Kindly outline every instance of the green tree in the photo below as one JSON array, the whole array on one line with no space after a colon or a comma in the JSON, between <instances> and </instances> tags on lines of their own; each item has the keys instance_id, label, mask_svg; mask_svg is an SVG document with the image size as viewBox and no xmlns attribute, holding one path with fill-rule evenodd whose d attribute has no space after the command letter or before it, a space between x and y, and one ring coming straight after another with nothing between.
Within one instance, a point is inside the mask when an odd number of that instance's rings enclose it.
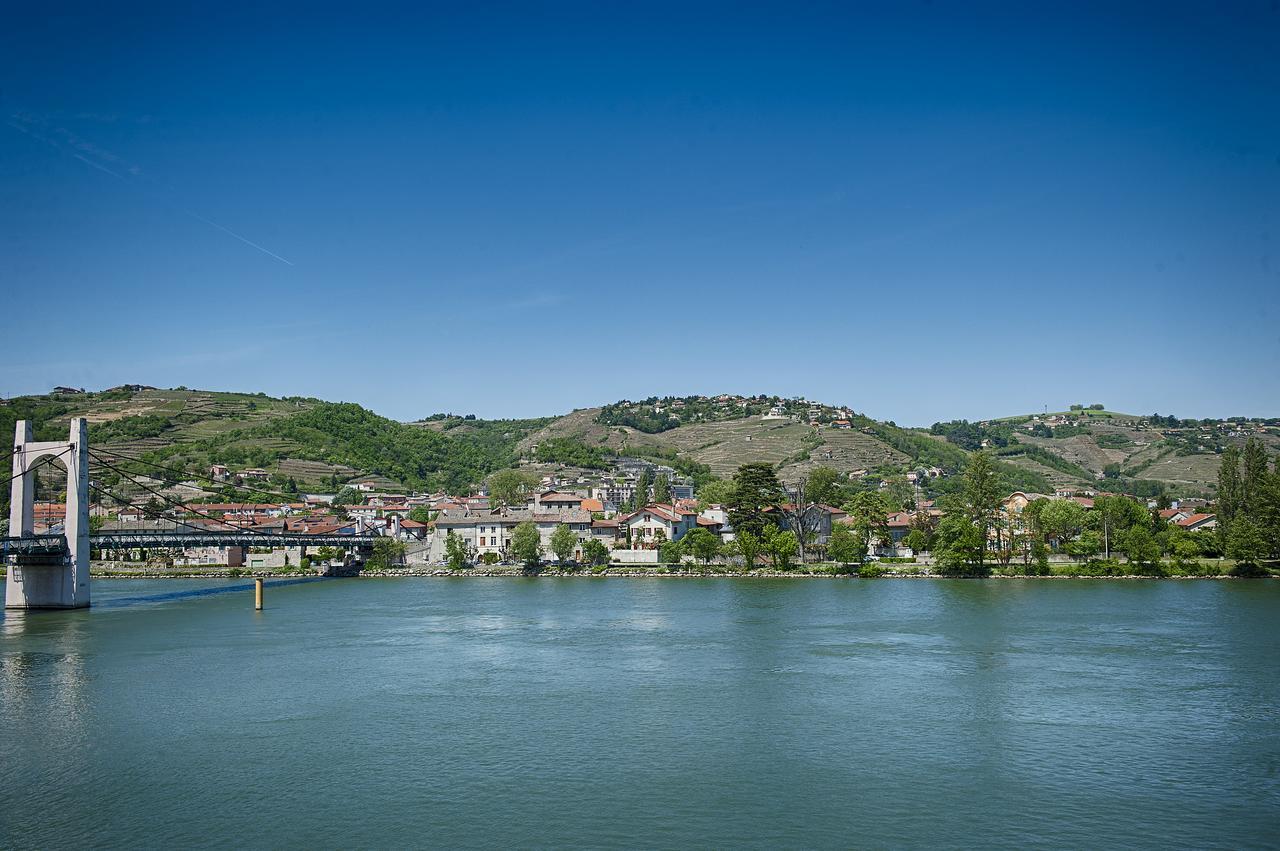
<instances>
[{"instance_id":1,"label":"green tree","mask_svg":"<svg viewBox=\"0 0 1280 851\"><path fill-rule=\"evenodd\" d=\"M468 554L466 542L451 528L446 534L445 545L446 561L450 569L457 570L467 567L468 563Z\"/></svg>"},{"instance_id":2,"label":"green tree","mask_svg":"<svg viewBox=\"0 0 1280 851\"><path fill-rule=\"evenodd\" d=\"M654 502L658 503L667 504L671 503L671 488L669 479L666 474L662 474L656 477L654 485Z\"/></svg>"},{"instance_id":3,"label":"green tree","mask_svg":"<svg viewBox=\"0 0 1280 851\"><path fill-rule=\"evenodd\" d=\"M593 538L586 541L583 547L583 557L586 562L594 566L602 566L608 564L610 560L610 553L605 544Z\"/></svg>"},{"instance_id":4,"label":"green tree","mask_svg":"<svg viewBox=\"0 0 1280 851\"><path fill-rule=\"evenodd\" d=\"M403 564L406 547L405 543L388 537L382 537L373 542L372 553L366 563L366 567L376 570L386 569Z\"/></svg>"},{"instance_id":5,"label":"green tree","mask_svg":"<svg viewBox=\"0 0 1280 851\"><path fill-rule=\"evenodd\" d=\"M1241 509L1256 521L1263 512L1270 484L1270 473L1268 467L1268 457L1265 447L1261 441L1251 436L1244 445L1240 495Z\"/></svg>"},{"instance_id":6,"label":"green tree","mask_svg":"<svg viewBox=\"0 0 1280 851\"><path fill-rule=\"evenodd\" d=\"M496 509L524 505L539 482L538 478L532 474L513 469L506 469L493 473L488 479L487 484L491 506Z\"/></svg>"},{"instance_id":7,"label":"green tree","mask_svg":"<svg viewBox=\"0 0 1280 851\"><path fill-rule=\"evenodd\" d=\"M650 492L652 485L652 473L650 469L646 467L641 473L637 482L633 499L633 509L638 510L649 504L650 499Z\"/></svg>"},{"instance_id":8,"label":"green tree","mask_svg":"<svg viewBox=\"0 0 1280 851\"><path fill-rule=\"evenodd\" d=\"M903 543L915 553L928 552L930 543L929 538L920 528L912 528L904 538Z\"/></svg>"},{"instance_id":9,"label":"green tree","mask_svg":"<svg viewBox=\"0 0 1280 851\"><path fill-rule=\"evenodd\" d=\"M1217 495L1217 515L1218 525L1225 534L1228 527L1243 507L1243 487L1239 470L1240 451L1237 446L1230 444L1224 448L1221 458L1218 476Z\"/></svg>"},{"instance_id":10,"label":"green tree","mask_svg":"<svg viewBox=\"0 0 1280 851\"><path fill-rule=\"evenodd\" d=\"M829 538L827 547L829 556L835 561L846 566L855 562L861 563L866 556L866 549L859 537L845 523L836 523L833 527Z\"/></svg>"},{"instance_id":11,"label":"green tree","mask_svg":"<svg viewBox=\"0 0 1280 851\"><path fill-rule=\"evenodd\" d=\"M809 475L806 486L806 499L814 503L830 505L837 505L841 500L841 493L840 474L835 470L829 467L820 465L813 468Z\"/></svg>"},{"instance_id":12,"label":"green tree","mask_svg":"<svg viewBox=\"0 0 1280 851\"><path fill-rule=\"evenodd\" d=\"M1150 530L1144 525L1134 525L1124 535L1123 550L1127 559L1131 563L1141 565L1153 565L1159 562L1160 554L1160 548Z\"/></svg>"},{"instance_id":13,"label":"green tree","mask_svg":"<svg viewBox=\"0 0 1280 851\"><path fill-rule=\"evenodd\" d=\"M512 553L525 565L531 567L539 565L542 553L541 538L537 528L532 521L524 521L516 526L512 536Z\"/></svg>"},{"instance_id":14,"label":"green tree","mask_svg":"<svg viewBox=\"0 0 1280 851\"><path fill-rule=\"evenodd\" d=\"M937 529L933 552L937 560L939 574L946 576L982 576L987 574L984 556L987 541L986 537L967 515L957 512L949 512L944 516Z\"/></svg>"},{"instance_id":15,"label":"green tree","mask_svg":"<svg viewBox=\"0 0 1280 851\"><path fill-rule=\"evenodd\" d=\"M573 553L578 543L578 538L571 528L565 524L559 524L552 533L550 537L550 548L560 562L566 562Z\"/></svg>"},{"instance_id":16,"label":"green tree","mask_svg":"<svg viewBox=\"0 0 1280 851\"><path fill-rule=\"evenodd\" d=\"M1056 499L1046 500L1039 512L1039 527L1047 541L1055 539L1065 545L1083 529L1086 521L1086 512L1081 505L1072 500Z\"/></svg>"},{"instance_id":17,"label":"green tree","mask_svg":"<svg viewBox=\"0 0 1280 851\"><path fill-rule=\"evenodd\" d=\"M910 527L912 531L918 531L924 536L925 540L922 550L927 551L931 550L933 543L933 537L936 530L937 518L927 510L917 510L911 518Z\"/></svg>"},{"instance_id":18,"label":"green tree","mask_svg":"<svg viewBox=\"0 0 1280 851\"><path fill-rule=\"evenodd\" d=\"M430 510L424 506L419 506L410 510L407 518L415 522L420 523L425 525L430 523L432 518Z\"/></svg>"},{"instance_id":19,"label":"green tree","mask_svg":"<svg viewBox=\"0 0 1280 851\"><path fill-rule=\"evenodd\" d=\"M913 486L907 480L905 475L897 474L885 478L886 487L885 493L893 510L911 509L914 505L915 497Z\"/></svg>"},{"instance_id":20,"label":"green tree","mask_svg":"<svg viewBox=\"0 0 1280 851\"><path fill-rule=\"evenodd\" d=\"M680 542L672 541L664 541L659 548L659 558L661 562L671 564L680 564L683 560L684 550Z\"/></svg>"},{"instance_id":21,"label":"green tree","mask_svg":"<svg viewBox=\"0 0 1280 851\"><path fill-rule=\"evenodd\" d=\"M717 535L705 528L695 528L687 533L681 540L683 548L695 558L708 564L721 553L721 541Z\"/></svg>"},{"instance_id":22,"label":"green tree","mask_svg":"<svg viewBox=\"0 0 1280 851\"><path fill-rule=\"evenodd\" d=\"M779 505L784 500L784 493L772 465L763 462L741 465L734 477L734 486L728 505L730 522L736 532L748 531L760 536L769 522L764 509Z\"/></svg>"},{"instance_id":23,"label":"green tree","mask_svg":"<svg viewBox=\"0 0 1280 851\"><path fill-rule=\"evenodd\" d=\"M1166 550L1176 563L1181 566L1199 558L1201 554L1199 543L1193 534L1179 527L1175 527L1170 530L1166 539Z\"/></svg>"},{"instance_id":24,"label":"green tree","mask_svg":"<svg viewBox=\"0 0 1280 851\"><path fill-rule=\"evenodd\" d=\"M1117 542L1121 542L1129 529L1137 525L1144 525L1150 523L1150 515L1142 504L1128 497L1116 495L1097 496L1092 511L1087 513L1090 526L1102 535L1104 556L1109 559L1113 550L1118 549Z\"/></svg>"},{"instance_id":25,"label":"green tree","mask_svg":"<svg viewBox=\"0 0 1280 851\"><path fill-rule=\"evenodd\" d=\"M758 535L748 530L736 532L733 544L737 554L743 558L744 570L750 571L756 567L758 559L764 548L763 542Z\"/></svg>"},{"instance_id":26,"label":"green tree","mask_svg":"<svg viewBox=\"0 0 1280 851\"><path fill-rule=\"evenodd\" d=\"M1102 545L1100 535L1095 530L1085 530L1067 544L1066 551L1072 558L1086 560L1095 556L1101 551Z\"/></svg>"},{"instance_id":27,"label":"green tree","mask_svg":"<svg viewBox=\"0 0 1280 851\"><path fill-rule=\"evenodd\" d=\"M697 489L697 495L699 508L704 510L713 505L725 505L730 501L734 487L732 482L722 479L712 479L701 484Z\"/></svg>"},{"instance_id":28,"label":"green tree","mask_svg":"<svg viewBox=\"0 0 1280 851\"><path fill-rule=\"evenodd\" d=\"M799 551L799 543L794 532L788 531L780 531L775 524L767 524L763 532L764 548L773 563L775 570L786 571L790 569L791 560Z\"/></svg>"},{"instance_id":29,"label":"green tree","mask_svg":"<svg viewBox=\"0 0 1280 851\"><path fill-rule=\"evenodd\" d=\"M876 491L864 491L856 494L846 502L844 509L847 513L862 556L859 560L863 560L875 541L890 542L891 537L888 525L888 516L892 510L890 499L886 494Z\"/></svg>"},{"instance_id":30,"label":"green tree","mask_svg":"<svg viewBox=\"0 0 1280 851\"><path fill-rule=\"evenodd\" d=\"M999 479L990 454L985 450L974 453L970 458L965 471L961 496L965 514L978 531L982 542L986 541L995 522L1001 503ZM985 562L986 549L985 544L977 548L977 563L980 569Z\"/></svg>"},{"instance_id":31,"label":"green tree","mask_svg":"<svg viewBox=\"0 0 1280 851\"><path fill-rule=\"evenodd\" d=\"M338 507L352 505L358 505L363 503L363 494L353 487L345 486L338 491L331 503L334 507Z\"/></svg>"},{"instance_id":32,"label":"green tree","mask_svg":"<svg viewBox=\"0 0 1280 851\"><path fill-rule=\"evenodd\" d=\"M1258 565L1268 554L1267 542L1261 529L1255 521L1247 515L1240 515L1233 520L1227 536L1226 547L1227 556L1243 564Z\"/></svg>"}]
</instances>

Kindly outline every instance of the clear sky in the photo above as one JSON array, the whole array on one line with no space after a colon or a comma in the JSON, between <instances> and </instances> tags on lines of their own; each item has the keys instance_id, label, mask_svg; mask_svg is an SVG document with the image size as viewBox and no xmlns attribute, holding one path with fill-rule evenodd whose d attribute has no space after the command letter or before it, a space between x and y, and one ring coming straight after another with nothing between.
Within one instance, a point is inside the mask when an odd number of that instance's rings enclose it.
<instances>
[{"instance_id":1,"label":"clear sky","mask_svg":"<svg viewBox=\"0 0 1280 851\"><path fill-rule=\"evenodd\" d=\"M490 417L546 415L623 398L717 392L800 394L906 424L1001 415L1101 401L1113 409L1189 416L1280 415L1280 3L935 3L354 4L265 8L26 4L9 6L0 34L0 284L4 296L0 394L43 393L57 383L96 388L127 382L349 399L403 420L443 410Z\"/></svg>"}]
</instances>

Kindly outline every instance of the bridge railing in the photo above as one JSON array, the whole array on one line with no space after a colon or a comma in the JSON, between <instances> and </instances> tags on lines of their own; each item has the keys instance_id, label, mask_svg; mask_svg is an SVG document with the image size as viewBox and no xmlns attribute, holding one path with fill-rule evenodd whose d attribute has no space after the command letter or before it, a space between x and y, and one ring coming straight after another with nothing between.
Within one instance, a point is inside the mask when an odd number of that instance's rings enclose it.
<instances>
[{"instance_id":1,"label":"bridge railing","mask_svg":"<svg viewBox=\"0 0 1280 851\"><path fill-rule=\"evenodd\" d=\"M7 537L0 539L0 551L5 555L51 555L67 551L68 547L66 536L58 534L17 537Z\"/></svg>"},{"instance_id":2,"label":"bridge railing","mask_svg":"<svg viewBox=\"0 0 1280 851\"><path fill-rule=\"evenodd\" d=\"M173 532L161 530L131 530L94 533L90 537L90 549L112 549L218 547L289 547L293 546L355 548L371 547L380 535L348 535L334 534L215 532ZM67 551L67 541L64 535L41 535L21 537L0 538L4 555L47 555Z\"/></svg>"}]
</instances>

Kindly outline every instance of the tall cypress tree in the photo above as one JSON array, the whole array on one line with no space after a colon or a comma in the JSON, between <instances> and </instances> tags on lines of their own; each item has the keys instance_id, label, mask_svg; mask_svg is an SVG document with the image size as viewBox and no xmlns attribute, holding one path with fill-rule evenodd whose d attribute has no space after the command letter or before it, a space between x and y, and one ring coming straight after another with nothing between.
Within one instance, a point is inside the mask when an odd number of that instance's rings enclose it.
<instances>
[{"instance_id":1,"label":"tall cypress tree","mask_svg":"<svg viewBox=\"0 0 1280 851\"><path fill-rule=\"evenodd\" d=\"M649 492L652 482L652 472L646 467L641 474L637 483L633 499L633 506L634 510L639 510L649 503Z\"/></svg>"},{"instance_id":2,"label":"tall cypress tree","mask_svg":"<svg viewBox=\"0 0 1280 851\"><path fill-rule=\"evenodd\" d=\"M1223 527L1228 526L1242 508L1243 493L1239 467L1240 451L1236 445L1228 445L1222 453L1218 477L1217 496L1217 512L1218 526Z\"/></svg>"},{"instance_id":3,"label":"tall cypress tree","mask_svg":"<svg viewBox=\"0 0 1280 851\"><path fill-rule=\"evenodd\" d=\"M1000 506L1001 498L998 476L989 452L980 450L972 455L965 470L962 497L964 508L969 519L979 531L983 542L978 554L980 567L985 561L986 542Z\"/></svg>"},{"instance_id":4,"label":"tall cypress tree","mask_svg":"<svg viewBox=\"0 0 1280 851\"><path fill-rule=\"evenodd\" d=\"M671 489L669 480L667 474L661 474L656 479L654 485L654 502L663 504L671 502Z\"/></svg>"},{"instance_id":5,"label":"tall cypress tree","mask_svg":"<svg viewBox=\"0 0 1280 851\"><path fill-rule=\"evenodd\" d=\"M1246 443L1243 454L1243 473L1241 481L1240 502L1242 510L1256 521L1263 510L1263 504L1267 495L1269 475L1267 452L1262 442L1251 436Z\"/></svg>"},{"instance_id":6,"label":"tall cypress tree","mask_svg":"<svg viewBox=\"0 0 1280 851\"><path fill-rule=\"evenodd\" d=\"M741 465L734 476L734 485L728 506L730 523L737 532L747 531L760 535L768 522L763 509L779 505L784 499L783 489L771 464L763 462Z\"/></svg>"}]
</instances>

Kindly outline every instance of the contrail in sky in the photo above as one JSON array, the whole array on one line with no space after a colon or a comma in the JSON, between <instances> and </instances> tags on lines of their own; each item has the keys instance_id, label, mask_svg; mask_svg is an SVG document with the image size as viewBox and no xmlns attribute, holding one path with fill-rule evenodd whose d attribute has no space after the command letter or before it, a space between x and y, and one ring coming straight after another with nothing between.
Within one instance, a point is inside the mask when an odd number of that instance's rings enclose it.
<instances>
[{"instance_id":1,"label":"contrail in sky","mask_svg":"<svg viewBox=\"0 0 1280 851\"><path fill-rule=\"evenodd\" d=\"M185 208L178 208L188 215L198 220L214 227L267 255L290 266L294 266L295 264L260 245L255 243L220 224Z\"/></svg>"},{"instance_id":2,"label":"contrail in sky","mask_svg":"<svg viewBox=\"0 0 1280 851\"><path fill-rule=\"evenodd\" d=\"M178 206L178 210L199 221L215 228L278 261L292 267L294 263L237 233L221 224L184 207ZM10 127L50 145L61 152L67 152L63 145L37 131L31 126L44 121L21 114L14 114L7 123ZM78 136L65 128L59 127L55 131L67 140L72 147L115 162L127 164L117 156ZM93 160L81 153L70 151L71 156L92 167L129 183L131 178L142 178L142 170L136 166L129 166L130 175L126 176ZM147 179L148 183L158 187L155 181Z\"/></svg>"}]
</instances>

